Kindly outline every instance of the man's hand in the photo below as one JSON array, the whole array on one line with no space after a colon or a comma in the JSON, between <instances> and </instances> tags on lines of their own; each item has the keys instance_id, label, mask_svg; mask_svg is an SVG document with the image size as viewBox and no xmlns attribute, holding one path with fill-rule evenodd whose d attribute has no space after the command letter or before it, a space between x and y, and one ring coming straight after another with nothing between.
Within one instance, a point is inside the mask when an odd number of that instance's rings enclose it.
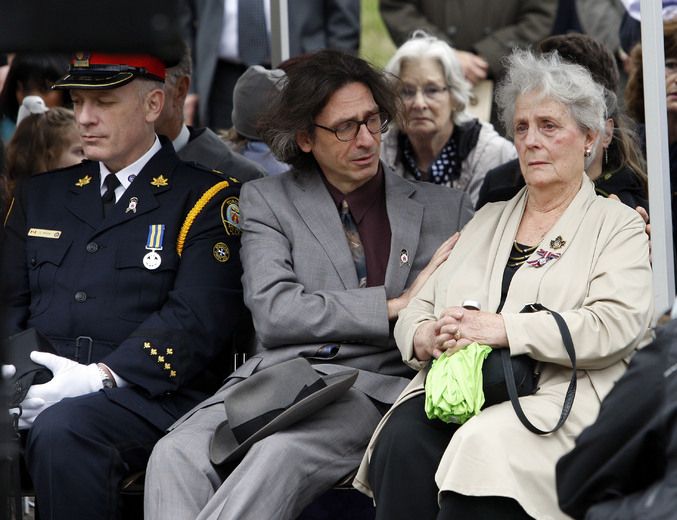
<instances>
[{"instance_id":1,"label":"man's hand","mask_svg":"<svg viewBox=\"0 0 677 520\"><path fill-rule=\"evenodd\" d=\"M399 311L406 307L409 302L420 290L434 272L447 258L460 237L460 233L456 232L448 239L439 246L426 266L417 276L413 283L398 297L387 301L388 313L388 319L392 320L397 318Z\"/></svg>"},{"instance_id":2,"label":"man's hand","mask_svg":"<svg viewBox=\"0 0 677 520\"><path fill-rule=\"evenodd\" d=\"M27 428L31 426L34 420L40 413L53 404L67 397L74 397L97 391L103 387L101 375L96 364L83 365L64 357L45 352L33 351L30 355L31 359L36 363L44 366L52 371L54 377L48 382L43 384L31 386L24 400L21 404L22 410L20 425Z\"/></svg>"},{"instance_id":3,"label":"man's hand","mask_svg":"<svg viewBox=\"0 0 677 520\"><path fill-rule=\"evenodd\" d=\"M473 53L455 49L456 55L461 65L464 74L467 80L474 86L480 81L487 78L488 74L489 66L488 62L481 57Z\"/></svg>"}]
</instances>

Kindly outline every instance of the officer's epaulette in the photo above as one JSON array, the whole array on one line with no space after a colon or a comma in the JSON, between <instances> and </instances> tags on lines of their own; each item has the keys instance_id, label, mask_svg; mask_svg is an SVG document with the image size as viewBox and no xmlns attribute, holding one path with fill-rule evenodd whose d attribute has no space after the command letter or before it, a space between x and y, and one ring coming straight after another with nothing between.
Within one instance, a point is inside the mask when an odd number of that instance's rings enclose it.
<instances>
[{"instance_id":1,"label":"officer's epaulette","mask_svg":"<svg viewBox=\"0 0 677 520\"><path fill-rule=\"evenodd\" d=\"M86 159L81 162L74 165L64 167L46 171L38 173L31 177L37 177L57 173L67 172L75 170L83 167L81 166L94 162Z\"/></svg>"},{"instance_id":2,"label":"officer's epaulette","mask_svg":"<svg viewBox=\"0 0 677 520\"><path fill-rule=\"evenodd\" d=\"M219 171L219 170L207 168L207 167L197 162L193 161L184 161L184 164L188 165L199 170L207 172L212 174L216 174L220 176L221 177L225 177L223 173L224 172Z\"/></svg>"}]
</instances>

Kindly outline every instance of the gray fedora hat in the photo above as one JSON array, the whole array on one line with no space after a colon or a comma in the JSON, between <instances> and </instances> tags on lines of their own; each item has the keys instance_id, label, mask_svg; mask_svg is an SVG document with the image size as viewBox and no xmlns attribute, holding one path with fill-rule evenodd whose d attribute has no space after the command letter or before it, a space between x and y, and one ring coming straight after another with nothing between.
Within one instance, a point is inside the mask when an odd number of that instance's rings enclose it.
<instances>
[{"instance_id":1,"label":"gray fedora hat","mask_svg":"<svg viewBox=\"0 0 677 520\"><path fill-rule=\"evenodd\" d=\"M254 443L309 416L335 400L347 391L357 378L358 370L350 370L322 377L315 371L307 360L298 358L266 368L235 385L224 401L227 419L218 426L213 435L210 448L210 458L212 463L217 465L240 460Z\"/></svg>"}]
</instances>

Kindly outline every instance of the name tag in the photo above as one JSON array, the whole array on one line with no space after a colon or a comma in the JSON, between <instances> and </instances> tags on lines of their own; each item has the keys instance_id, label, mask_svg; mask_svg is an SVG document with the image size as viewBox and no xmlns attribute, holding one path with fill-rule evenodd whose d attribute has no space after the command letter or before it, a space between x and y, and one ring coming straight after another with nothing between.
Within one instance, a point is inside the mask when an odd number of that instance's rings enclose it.
<instances>
[{"instance_id":1,"label":"name tag","mask_svg":"<svg viewBox=\"0 0 677 520\"><path fill-rule=\"evenodd\" d=\"M44 229L34 228L30 228L28 232L28 236L35 237L53 239L59 239L63 231Z\"/></svg>"}]
</instances>

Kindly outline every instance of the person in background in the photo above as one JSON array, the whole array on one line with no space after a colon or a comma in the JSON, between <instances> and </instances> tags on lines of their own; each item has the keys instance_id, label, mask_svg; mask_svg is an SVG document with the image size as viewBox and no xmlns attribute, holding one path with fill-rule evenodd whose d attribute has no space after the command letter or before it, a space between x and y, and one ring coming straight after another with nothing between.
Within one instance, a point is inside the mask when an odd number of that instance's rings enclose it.
<instances>
[{"instance_id":1,"label":"person in background","mask_svg":"<svg viewBox=\"0 0 677 520\"><path fill-rule=\"evenodd\" d=\"M226 130L232 126L233 92L236 81L250 65L271 66L270 27L270 0L185 0L180 3L180 22L183 28L183 35L192 50L195 68L195 83L187 102L187 110L196 120L188 119L189 123L207 126L214 130ZM335 49L356 54L359 48L360 36L360 0L289 0L288 5L289 52L292 57L326 48Z\"/></svg>"},{"instance_id":2,"label":"person in background","mask_svg":"<svg viewBox=\"0 0 677 520\"><path fill-rule=\"evenodd\" d=\"M614 92L618 89L619 75L615 60L607 48L590 36L579 34L568 34L549 37L539 44L540 52L557 51L564 60L584 66L590 71L594 80L605 88L607 104L607 117L604 130L597 145L598 149L593 161L588 165L586 172L594 182L597 193L603 196L615 195L624 203L633 208L640 208L644 217L648 206L646 167L638 137L633 129L634 125L619 107ZM525 184L518 160L513 160L488 172L481 189L476 207L477 210L487 203L511 199Z\"/></svg>"},{"instance_id":3,"label":"person in background","mask_svg":"<svg viewBox=\"0 0 677 520\"><path fill-rule=\"evenodd\" d=\"M384 163L394 169L397 174L406 178L426 181L453 187L469 194L471 201L475 205L484 177L488 170L515 157L516 153L512 143L499 135L490 124L472 118L466 111L470 97L470 86L464 77L455 51L446 42L423 31L416 31L412 38L399 47L384 69L394 76L404 107L403 123L399 128L393 125L385 135L381 152Z\"/></svg>"},{"instance_id":4,"label":"person in background","mask_svg":"<svg viewBox=\"0 0 677 520\"><path fill-rule=\"evenodd\" d=\"M269 108L271 104L279 94L286 80L286 73L280 69L269 70L259 65L253 65L247 69L237 81L233 93L233 110L232 117L233 127L224 133L223 137L232 149L246 158L261 165L269 175L276 175L290 169L289 165L280 161L275 157L266 143L262 140L259 125L259 119Z\"/></svg>"},{"instance_id":5,"label":"person in background","mask_svg":"<svg viewBox=\"0 0 677 520\"><path fill-rule=\"evenodd\" d=\"M167 69L164 88L165 92L165 101L160 115L155 122L155 129L158 134L166 136L170 139L179 158L185 161L198 163L209 169L216 170L237 179L241 183L264 176L265 172L260 166L232 152L214 132L208 128L197 128L186 125L184 118L184 104L190 88L192 73L192 62L189 49L184 43L183 50L179 63Z\"/></svg>"},{"instance_id":6,"label":"person in background","mask_svg":"<svg viewBox=\"0 0 677 520\"><path fill-rule=\"evenodd\" d=\"M67 93L51 89L51 85L65 73L68 66L68 57L64 55L37 53L21 52L15 54L11 62L0 96L0 138L7 144L15 128L18 112L25 96L33 95L41 96L47 107L62 106L67 105Z\"/></svg>"},{"instance_id":7,"label":"person in background","mask_svg":"<svg viewBox=\"0 0 677 520\"><path fill-rule=\"evenodd\" d=\"M378 519L567 519L558 509L555 482L555 463L573 446L575 437L598 416L600 401L626 369L625 358L650 341L653 301L648 240L641 217L629 207L598 196L584 170L596 152L595 143L605 125L605 93L584 67L563 62L555 52L538 57L527 51L516 51L511 57L505 79L497 91L505 126L511 130L527 186L509 201L484 206L468 224L448 258L400 314L394 332L404 362L420 371L385 417L373 437L353 485L374 496ZM576 352L577 384L575 400L563 427L548 435L534 435L518 418L510 400L488 406L462 425L426 417L423 388L433 358L450 355L476 341L496 350L508 348L511 356L526 355L538 361L539 380L537 392L519 399L526 415L537 428L550 430L558 420L573 371L557 324L548 310L526 313L521 310L534 302L560 313L570 332ZM460 306L465 299L475 299L482 310L468 310Z\"/></svg>"},{"instance_id":8,"label":"person in background","mask_svg":"<svg viewBox=\"0 0 677 520\"><path fill-rule=\"evenodd\" d=\"M17 182L21 179L35 174L67 167L80 163L85 158L82 144L73 111L62 107L54 107L42 113L28 115L19 124L6 148L6 165L2 175L3 207L7 207Z\"/></svg>"},{"instance_id":9,"label":"person in background","mask_svg":"<svg viewBox=\"0 0 677 520\"><path fill-rule=\"evenodd\" d=\"M677 18L664 22L663 35L665 62L666 102L669 152L672 219L672 228L674 255L674 271L677 275ZM638 125L638 131L643 150L646 154L645 134L644 85L642 59L642 46L639 42L632 50L629 57L631 71L625 91L625 101L628 115L632 117ZM677 5L673 8L677 9Z\"/></svg>"}]
</instances>

